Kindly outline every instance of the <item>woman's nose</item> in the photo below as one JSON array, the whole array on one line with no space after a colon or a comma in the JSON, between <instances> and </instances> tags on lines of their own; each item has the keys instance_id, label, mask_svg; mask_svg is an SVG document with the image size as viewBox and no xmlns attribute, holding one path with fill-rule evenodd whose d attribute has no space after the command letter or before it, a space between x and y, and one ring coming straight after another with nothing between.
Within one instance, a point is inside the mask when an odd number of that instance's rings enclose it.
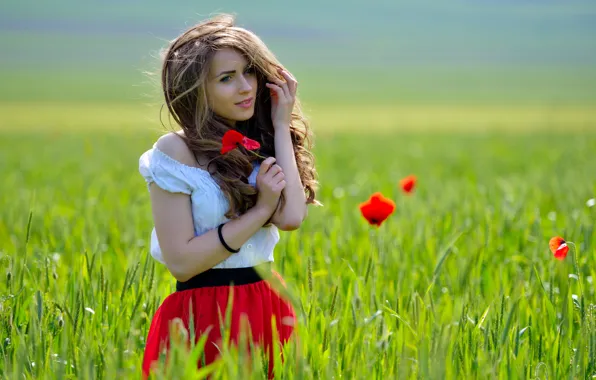
<instances>
[{"instance_id":1,"label":"woman's nose","mask_svg":"<svg viewBox=\"0 0 596 380\"><path fill-rule=\"evenodd\" d=\"M240 88L239 87L240 92L248 92L252 90L252 86L248 80L244 77L242 76L239 84Z\"/></svg>"}]
</instances>

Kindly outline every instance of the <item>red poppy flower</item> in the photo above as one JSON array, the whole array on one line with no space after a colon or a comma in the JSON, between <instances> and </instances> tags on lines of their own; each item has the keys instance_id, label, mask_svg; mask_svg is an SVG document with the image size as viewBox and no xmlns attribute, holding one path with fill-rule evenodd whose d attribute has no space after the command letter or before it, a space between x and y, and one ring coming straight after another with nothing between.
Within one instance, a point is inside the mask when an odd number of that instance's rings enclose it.
<instances>
[{"instance_id":1,"label":"red poppy flower","mask_svg":"<svg viewBox=\"0 0 596 380\"><path fill-rule=\"evenodd\" d=\"M392 200L385 197L380 193L376 192L365 202L360 204L359 208L364 218L372 225L380 226L394 211L396 206Z\"/></svg>"},{"instance_id":2,"label":"red poppy flower","mask_svg":"<svg viewBox=\"0 0 596 380\"><path fill-rule=\"evenodd\" d=\"M244 146L247 150L252 150L260 148L260 144L256 141L249 138L243 135L239 132L235 130L228 130L224 135L222 139L222 143L221 154L224 154L236 148L240 145Z\"/></svg>"},{"instance_id":3,"label":"red poppy flower","mask_svg":"<svg viewBox=\"0 0 596 380\"><path fill-rule=\"evenodd\" d=\"M403 191L408 194L412 192L413 191L416 184L417 179L415 175L410 175L400 180L400 186Z\"/></svg>"},{"instance_id":4,"label":"red poppy flower","mask_svg":"<svg viewBox=\"0 0 596 380\"><path fill-rule=\"evenodd\" d=\"M559 237L554 237L550 239L549 244L550 249L556 259L561 260L565 259L568 253L569 249L569 248L566 242L563 238Z\"/></svg>"}]
</instances>

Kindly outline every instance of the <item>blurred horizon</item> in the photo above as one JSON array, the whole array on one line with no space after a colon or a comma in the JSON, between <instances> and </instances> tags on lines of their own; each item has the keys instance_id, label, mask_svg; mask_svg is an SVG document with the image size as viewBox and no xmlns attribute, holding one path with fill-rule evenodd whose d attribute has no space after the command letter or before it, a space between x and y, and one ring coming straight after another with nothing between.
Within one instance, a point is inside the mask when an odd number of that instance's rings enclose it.
<instances>
[{"instance_id":1,"label":"blurred horizon","mask_svg":"<svg viewBox=\"0 0 596 380\"><path fill-rule=\"evenodd\" d=\"M0 101L114 101L143 102L159 99L157 88L143 72L159 70L158 52L167 42L189 26L218 13L234 13L238 24L258 34L284 65L294 72L300 81L302 94L311 102L342 103L366 102L403 103L595 104L596 90L596 3L580 0L561 3L554 1L453 1L448 4L426 1L373 1L357 5L339 1L317 2L309 0L294 4L271 3L259 8L248 2L228 1L216 5L202 6L190 1L178 1L175 6L159 1L88 2L84 4L73 0L39 3L28 0L6 2L0 15L0 79L4 85L0 90Z\"/></svg>"}]
</instances>

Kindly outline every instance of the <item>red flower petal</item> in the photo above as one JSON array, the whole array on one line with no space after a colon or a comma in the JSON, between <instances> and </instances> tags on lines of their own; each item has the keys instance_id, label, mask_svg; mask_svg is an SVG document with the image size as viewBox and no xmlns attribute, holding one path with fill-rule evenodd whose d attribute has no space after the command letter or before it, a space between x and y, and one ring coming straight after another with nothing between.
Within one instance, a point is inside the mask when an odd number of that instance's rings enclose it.
<instances>
[{"instance_id":1,"label":"red flower petal","mask_svg":"<svg viewBox=\"0 0 596 380\"><path fill-rule=\"evenodd\" d=\"M244 136L239 132L235 130L228 130L224 135L222 139L222 147L220 153L224 154L238 147L238 145L243 145L246 149L251 150L258 149L260 146L259 142L248 138Z\"/></svg>"},{"instance_id":2,"label":"red flower petal","mask_svg":"<svg viewBox=\"0 0 596 380\"><path fill-rule=\"evenodd\" d=\"M372 195L366 202L360 204L359 208L363 216L371 225L380 226L394 211L396 206L394 202L390 199L384 197L381 193L377 192Z\"/></svg>"},{"instance_id":3,"label":"red flower petal","mask_svg":"<svg viewBox=\"0 0 596 380\"><path fill-rule=\"evenodd\" d=\"M559 247L554 254L555 258L561 260L565 259L568 253L569 249L569 248L565 242L561 247Z\"/></svg>"},{"instance_id":4,"label":"red flower petal","mask_svg":"<svg viewBox=\"0 0 596 380\"><path fill-rule=\"evenodd\" d=\"M569 249L568 245L567 244L563 238L559 237L554 237L550 239L549 243L549 247L551 251L556 259L561 260L565 259L568 253Z\"/></svg>"},{"instance_id":5,"label":"red flower petal","mask_svg":"<svg viewBox=\"0 0 596 380\"><path fill-rule=\"evenodd\" d=\"M412 192L416 184L417 179L415 175L410 175L400 180L400 186L404 192L408 194Z\"/></svg>"},{"instance_id":6,"label":"red flower petal","mask_svg":"<svg viewBox=\"0 0 596 380\"><path fill-rule=\"evenodd\" d=\"M241 143L244 136L237 131L233 130L228 130L224 135L222 139L222 143L221 154L224 154L234 149Z\"/></svg>"},{"instance_id":7,"label":"red flower petal","mask_svg":"<svg viewBox=\"0 0 596 380\"><path fill-rule=\"evenodd\" d=\"M242 141L242 145L247 149L250 150L254 150L260 148L260 143L247 137L244 137Z\"/></svg>"}]
</instances>

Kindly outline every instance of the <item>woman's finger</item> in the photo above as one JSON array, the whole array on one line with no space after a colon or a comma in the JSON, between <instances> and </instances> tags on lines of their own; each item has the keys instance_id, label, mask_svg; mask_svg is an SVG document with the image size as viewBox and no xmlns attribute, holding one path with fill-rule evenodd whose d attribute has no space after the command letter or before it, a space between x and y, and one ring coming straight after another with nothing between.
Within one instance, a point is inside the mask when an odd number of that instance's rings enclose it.
<instances>
[{"instance_id":1,"label":"woman's finger","mask_svg":"<svg viewBox=\"0 0 596 380\"><path fill-rule=\"evenodd\" d=\"M280 68L278 68L278 70L282 76L284 76L288 85L289 90L292 95L296 94L298 83L296 79L294 78L292 74L287 71Z\"/></svg>"},{"instance_id":2,"label":"woman's finger","mask_svg":"<svg viewBox=\"0 0 596 380\"><path fill-rule=\"evenodd\" d=\"M282 81L281 87L283 88L287 98L290 99L294 98L293 97L293 94L292 85L289 81L287 76L283 75L283 72L280 71L280 72L284 77L285 81Z\"/></svg>"},{"instance_id":3,"label":"woman's finger","mask_svg":"<svg viewBox=\"0 0 596 380\"><path fill-rule=\"evenodd\" d=\"M276 184L280 182L285 179L285 174L282 172L278 172L273 178L273 183Z\"/></svg>"},{"instance_id":4,"label":"woman's finger","mask_svg":"<svg viewBox=\"0 0 596 380\"><path fill-rule=\"evenodd\" d=\"M285 93L288 98L292 98L292 90L291 88L292 84L288 82L288 77L283 75L281 71L278 70L280 74L285 80L282 80L276 77L274 78L269 78L269 81L277 85L282 88L283 88Z\"/></svg>"},{"instance_id":5,"label":"woman's finger","mask_svg":"<svg viewBox=\"0 0 596 380\"><path fill-rule=\"evenodd\" d=\"M292 99L293 96L288 82L283 82L282 86L281 86L283 89L287 99Z\"/></svg>"},{"instance_id":6,"label":"woman's finger","mask_svg":"<svg viewBox=\"0 0 596 380\"><path fill-rule=\"evenodd\" d=\"M285 90L284 92L283 88L277 85L270 83L266 83L266 86L274 91L278 98L279 99L285 99L286 97Z\"/></svg>"},{"instance_id":7,"label":"woman's finger","mask_svg":"<svg viewBox=\"0 0 596 380\"><path fill-rule=\"evenodd\" d=\"M266 158L261 164L258 174L259 175L263 175L268 172L268 171L273 164L275 163L276 159L276 158L272 156L267 158Z\"/></svg>"},{"instance_id":8,"label":"woman's finger","mask_svg":"<svg viewBox=\"0 0 596 380\"><path fill-rule=\"evenodd\" d=\"M272 82L279 87L283 89L284 93L288 99L291 99L292 98L292 94L291 90L287 81L283 81L277 78L272 78L271 77L270 82Z\"/></svg>"},{"instance_id":9,"label":"woman's finger","mask_svg":"<svg viewBox=\"0 0 596 380\"><path fill-rule=\"evenodd\" d=\"M276 191L280 191L284 189L286 185L286 181L285 180L281 180L280 182L276 184L273 190Z\"/></svg>"},{"instance_id":10,"label":"woman's finger","mask_svg":"<svg viewBox=\"0 0 596 380\"><path fill-rule=\"evenodd\" d=\"M282 168L278 165L276 164L272 166L271 167L266 174L273 176L274 176L280 172L282 172Z\"/></svg>"}]
</instances>

